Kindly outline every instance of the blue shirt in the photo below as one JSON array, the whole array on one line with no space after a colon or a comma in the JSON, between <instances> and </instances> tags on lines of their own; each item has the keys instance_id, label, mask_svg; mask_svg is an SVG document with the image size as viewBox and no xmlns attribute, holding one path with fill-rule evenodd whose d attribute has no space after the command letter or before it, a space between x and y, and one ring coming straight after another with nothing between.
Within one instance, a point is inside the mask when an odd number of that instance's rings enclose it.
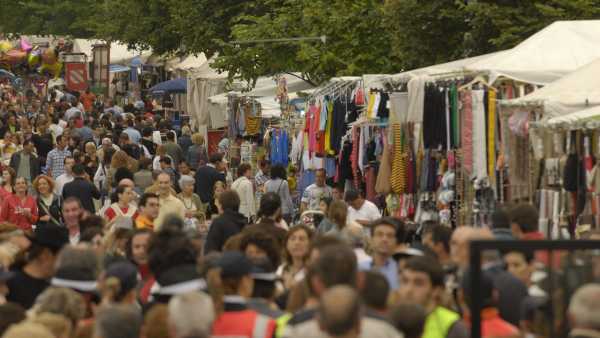
<instances>
[{"instance_id":1,"label":"blue shirt","mask_svg":"<svg viewBox=\"0 0 600 338\"><path fill-rule=\"evenodd\" d=\"M129 127L124 130L124 131L128 136L131 141L136 144L139 144L139 142L142 137L141 133L137 130L135 128Z\"/></svg>"},{"instance_id":2,"label":"blue shirt","mask_svg":"<svg viewBox=\"0 0 600 338\"><path fill-rule=\"evenodd\" d=\"M365 271L374 270L379 272L383 274L386 278L390 286L390 290L394 290L399 287L398 266L396 261L392 258L388 258L384 266L380 267L375 267L374 265L373 258L371 258L360 263L359 264L359 271Z\"/></svg>"}]
</instances>

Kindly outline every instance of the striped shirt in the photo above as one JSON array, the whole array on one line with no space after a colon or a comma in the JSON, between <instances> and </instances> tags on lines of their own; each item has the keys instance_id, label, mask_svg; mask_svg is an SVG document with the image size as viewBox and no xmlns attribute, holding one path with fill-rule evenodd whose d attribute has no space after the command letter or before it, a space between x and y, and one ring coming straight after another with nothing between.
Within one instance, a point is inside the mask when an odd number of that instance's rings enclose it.
<instances>
[{"instance_id":1,"label":"striped shirt","mask_svg":"<svg viewBox=\"0 0 600 338\"><path fill-rule=\"evenodd\" d=\"M54 179L55 179L59 176L65 172L64 166L64 162L66 157L71 156L71 152L67 149L60 150L56 148L48 152L46 163L46 167L49 172L50 170Z\"/></svg>"}]
</instances>

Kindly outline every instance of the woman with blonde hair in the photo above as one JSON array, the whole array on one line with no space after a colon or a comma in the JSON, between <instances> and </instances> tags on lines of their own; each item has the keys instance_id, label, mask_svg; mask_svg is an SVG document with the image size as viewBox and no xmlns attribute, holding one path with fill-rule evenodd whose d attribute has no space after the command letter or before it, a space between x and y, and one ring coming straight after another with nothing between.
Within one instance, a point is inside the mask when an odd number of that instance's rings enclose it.
<instances>
[{"instance_id":1,"label":"woman with blonde hair","mask_svg":"<svg viewBox=\"0 0 600 338\"><path fill-rule=\"evenodd\" d=\"M51 177L44 175L39 175L33 182L33 187L37 194L37 202L39 217L37 224L37 226L44 226L51 224L61 226L62 222L62 198L54 193L54 188L55 184L53 179Z\"/></svg>"},{"instance_id":2,"label":"woman with blonde hair","mask_svg":"<svg viewBox=\"0 0 600 338\"><path fill-rule=\"evenodd\" d=\"M116 186L115 175L119 169L124 170L128 170L131 174L132 179L133 177L133 173L137 171L137 161L129 156L125 151L121 150L115 152L113 156L112 156L110 168L108 171L108 175L107 179L108 183L108 187Z\"/></svg>"},{"instance_id":3,"label":"woman with blonde hair","mask_svg":"<svg viewBox=\"0 0 600 338\"><path fill-rule=\"evenodd\" d=\"M202 134L196 133L191 136L192 144L187 150L185 156L186 161L190 164L191 168L197 168L204 165L208 162L208 156L207 151L205 145L205 140Z\"/></svg>"}]
</instances>

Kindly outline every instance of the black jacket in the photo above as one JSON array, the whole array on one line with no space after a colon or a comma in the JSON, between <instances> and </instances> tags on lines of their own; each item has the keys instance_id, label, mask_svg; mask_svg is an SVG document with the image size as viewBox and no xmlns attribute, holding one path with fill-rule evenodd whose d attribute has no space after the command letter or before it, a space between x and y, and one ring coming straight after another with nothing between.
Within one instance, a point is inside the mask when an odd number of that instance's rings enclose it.
<instances>
[{"instance_id":1,"label":"black jacket","mask_svg":"<svg viewBox=\"0 0 600 338\"><path fill-rule=\"evenodd\" d=\"M64 185L63 192L63 199L65 200L69 197L75 197L79 199L83 208L87 210L91 213L95 213L95 208L94 204L93 199L100 199L101 195L99 191L95 185L81 177L76 177L73 181L68 183Z\"/></svg>"},{"instance_id":2,"label":"black jacket","mask_svg":"<svg viewBox=\"0 0 600 338\"><path fill-rule=\"evenodd\" d=\"M41 173L40 164L39 158L34 154L29 154L30 168L30 180L33 181ZM12 155L10 162L10 167L18 173L18 169L20 164L22 151L20 151Z\"/></svg>"},{"instance_id":3,"label":"black jacket","mask_svg":"<svg viewBox=\"0 0 600 338\"><path fill-rule=\"evenodd\" d=\"M519 308L528 295L528 290L526 285L507 271L502 268L501 264L493 264L485 269L491 276L493 280L495 289L498 290L498 301L497 306L500 313L500 317L506 321L518 327L520 320L520 312L514 310Z\"/></svg>"},{"instance_id":4,"label":"black jacket","mask_svg":"<svg viewBox=\"0 0 600 338\"><path fill-rule=\"evenodd\" d=\"M206 165L197 169L195 177L195 193L199 195L203 203L209 203L213 200L214 185L217 181L221 181L225 182L225 175L222 173L217 171L216 168Z\"/></svg>"},{"instance_id":5,"label":"black jacket","mask_svg":"<svg viewBox=\"0 0 600 338\"><path fill-rule=\"evenodd\" d=\"M235 211L225 210L224 213L213 220L207 235L204 251L206 254L213 251L222 251L223 246L229 238L241 232L246 225L246 217L240 213Z\"/></svg>"}]
</instances>

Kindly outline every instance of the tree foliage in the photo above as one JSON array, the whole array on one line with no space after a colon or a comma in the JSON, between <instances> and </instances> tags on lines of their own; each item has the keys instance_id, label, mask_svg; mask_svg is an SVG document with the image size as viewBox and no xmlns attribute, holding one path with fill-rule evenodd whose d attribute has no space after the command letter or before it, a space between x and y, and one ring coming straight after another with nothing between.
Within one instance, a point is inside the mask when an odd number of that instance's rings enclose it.
<instances>
[{"instance_id":1,"label":"tree foliage","mask_svg":"<svg viewBox=\"0 0 600 338\"><path fill-rule=\"evenodd\" d=\"M283 72L299 72L308 82L319 83L333 76L394 72L510 48L540 29L556 20L591 19L600 18L600 0L323 0L99 0L0 0L0 31L5 33L70 35L75 37L117 40L139 48L151 48L158 53L205 53L208 57L218 55L216 66L251 82L259 76ZM317 40L273 43L231 43L237 41L307 37L317 37L327 35L326 44Z\"/></svg>"}]
</instances>

